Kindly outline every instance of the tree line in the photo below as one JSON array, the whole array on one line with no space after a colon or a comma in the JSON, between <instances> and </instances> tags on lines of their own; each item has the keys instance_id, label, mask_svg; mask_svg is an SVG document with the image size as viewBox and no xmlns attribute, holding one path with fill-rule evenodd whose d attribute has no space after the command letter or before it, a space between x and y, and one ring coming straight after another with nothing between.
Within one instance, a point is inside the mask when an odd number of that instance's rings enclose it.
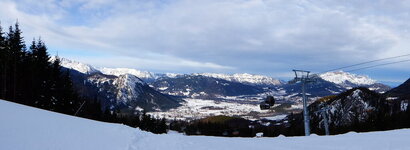
<instances>
[{"instance_id":1,"label":"tree line","mask_svg":"<svg viewBox=\"0 0 410 150\"><path fill-rule=\"evenodd\" d=\"M145 113L141 114L122 114L118 111L114 109L101 109L101 102L96 98L92 99L79 95L73 85L70 75L70 69L64 68L60 65L60 60L57 56L51 59L45 42L40 39L33 39L29 46L26 45L18 22L9 27L6 33L0 24L0 99L6 100L43 109L71 115L75 115L86 118L107 122L122 123L134 127L139 127L143 130L149 131L155 133L166 133L167 129L165 119L155 118Z\"/></svg>"},{"instance_id":2,"label":"tree line","mask_svg":"<svg viewBox=\"0 0 410 150\"><path fill-rule=\"evenodd\" d=\"M81 100L75 93L72 87L72 83L70 78L68 72L62 72L59 59L57 57L54 61L50 61L50 57L47 51L47 47L42 39L33 40L28 48L25 44L18 22L14 26L10 26L7 33L3 32L3 30L0 26L0 68L1 72L0 77L0 98L23 104L54 111L69 114L73 114L80 104Z\"/></svg>"}]
</instances>

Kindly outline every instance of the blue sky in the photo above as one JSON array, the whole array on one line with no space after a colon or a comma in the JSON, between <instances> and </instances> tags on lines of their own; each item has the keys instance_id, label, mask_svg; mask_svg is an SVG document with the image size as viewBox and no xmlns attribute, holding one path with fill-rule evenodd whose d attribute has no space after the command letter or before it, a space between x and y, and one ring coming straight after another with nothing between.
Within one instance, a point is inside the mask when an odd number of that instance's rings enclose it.
<instances>
[{"instance_id":1,"label":"blue sky","mask_svg":"<svg viewBox=\"0 0 410 150\"><path fill-rule=\"evenodd\" d=\"M320 0L217 0L156 0L45 0L40 2L35 0L0 0L0 17L3 27L11 25L18 19L22 28L27 42L39 35L45 41L53 55L57 53L61 56L102 67L125 67L156 72L190 73L194 72L243 73L261 74L283 79L292 78L292 69L303 69L319 72L365 61L395 56L410 53L410 23L410 1L394 0L383 1L371 0L358 1L352 0L342 1ZM409 62L357 71L356 74L364 74L382 82L396 85L408 79L410 74ZM396 60L410 59L409 57Z\"/></svg>"}]
</instances>

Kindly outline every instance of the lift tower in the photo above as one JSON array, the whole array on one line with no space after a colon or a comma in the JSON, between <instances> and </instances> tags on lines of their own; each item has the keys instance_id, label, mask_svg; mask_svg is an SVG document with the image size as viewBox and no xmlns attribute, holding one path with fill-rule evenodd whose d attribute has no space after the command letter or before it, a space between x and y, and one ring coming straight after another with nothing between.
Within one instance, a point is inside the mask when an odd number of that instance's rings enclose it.
<instances>
[{"instance_id":1,"label":"lift tower","mask_svg":"<svg viewBox=\"0 0 410 150\"><path fill-rule=\"evenodd\" d=\"M309 136L310 134L310 122L308 110L307 105L307 101L305 85L308 83L313 82L316 80L310 76L309 75L310 71L300 70L293 70L295 74L295 78L290 82L293 83L300 82L302 85L303 104L304 124L305 132L305 136Z\"/></svg>"},{"instance_id":2,"label":"lift tower","mask_svg":"<svg viewBox=\"0 0 410 150\"><path fill-rule=\"evenodd\" d=\"M331 109L328 107L327 106L324 102L323 104L320 104L319 107L320 110L319 110L314 113L321 113L321 114L323 118L323 122L325 130L325 134L328 135L330 135L329 130L329 124L327 116L327 111Z\"/></svg>"}]
</instances>

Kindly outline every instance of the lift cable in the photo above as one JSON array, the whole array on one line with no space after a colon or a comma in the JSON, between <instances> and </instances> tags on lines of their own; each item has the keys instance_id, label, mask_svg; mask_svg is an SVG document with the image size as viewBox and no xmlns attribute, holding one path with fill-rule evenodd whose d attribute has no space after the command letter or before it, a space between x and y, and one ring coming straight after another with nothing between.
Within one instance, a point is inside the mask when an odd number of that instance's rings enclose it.
<instances>
[{"instance_id":1,"label":"lift cable","mask_svg":"<svg viewBox=\"0 0 410 150\"><path fill-rule=\"evenodd\" d=\"M410 56L410 54L405 54L403 55L402 55L391 57L379 59L363 62L351 65L346 66L333 69L332 69L319 73L320 74L324 73L338 70L348 68L357 66L371 63L376 62L382 61L385 60L393 59L403 57ZM357 69L353 69L353 71L360 70L361 68ZM368 68L370 68L375 67L378 65L375 65ZM393 64L394 63L388 63L384 65ZM404 62L406 61L400 61L396 63ZM362 67L366 69L367 69L367 67ZM381 64L383 65L385 64Z\"/></svg>"},{"instance_id":2,"label":"lift cable","mask_svg":"<svg viewBox=\"0 0 410 150\"><path fill-rule=\"evenodd\" d=\"M397 61L393 62L380 64L371 66L364 67L350 70L344 72L352 72L365 69L377 67L382 66L393 64L405 62L409 62L410 60L410 59L405 60Z\"/></svg>"}]
</instances>

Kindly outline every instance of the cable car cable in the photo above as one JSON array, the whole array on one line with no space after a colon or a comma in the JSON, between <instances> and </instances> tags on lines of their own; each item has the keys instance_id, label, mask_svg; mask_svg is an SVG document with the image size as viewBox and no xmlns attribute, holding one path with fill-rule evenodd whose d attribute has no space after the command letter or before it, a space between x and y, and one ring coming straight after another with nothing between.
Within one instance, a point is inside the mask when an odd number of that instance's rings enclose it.
<instances>
[{"instance_id":1,"label":"cable car cable","mask_svg":"<svg viewBox=\"0 0 410 150\"><path fill-rule=\"evenodd\" d=\"M365 64L367 64L371 63L385 60L398 58L403 57L410 56L410 54L405 54L403 55L395 56L386 58L371 60L372 61L367 61L351 65L346 66L333 69L332 69L319 73L320 74L333 71L343 69L357 66Z\"/></svg>"},{"instance_id":2,"label":"cable car cable","mask_svg":"<svg viewBox=\"0 0 410 150\"><path fill-rule=\"evenodd\" d=\"M354 69L346 71L347 72L351 72L365 69L372 68L380 66L383 66L393 64L405 62L409 62L410 60L410 59L406 59L408 60L404 60L393 62L381 64L370 66L360 68L356 69Z\"/></svg>"}]
</instances>

